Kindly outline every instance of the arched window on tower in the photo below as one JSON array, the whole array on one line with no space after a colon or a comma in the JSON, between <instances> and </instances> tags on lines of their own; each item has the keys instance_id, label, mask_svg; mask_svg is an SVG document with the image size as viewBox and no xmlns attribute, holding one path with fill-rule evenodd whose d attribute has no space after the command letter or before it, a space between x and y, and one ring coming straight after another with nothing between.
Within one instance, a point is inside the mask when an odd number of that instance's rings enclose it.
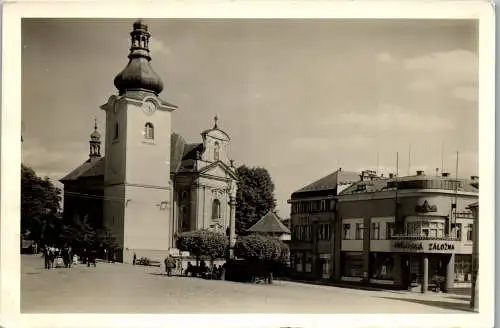
<instances>
[{"instance_id":1,"label":"arched window on tower","mask_svg":"<svg viewBox=\"0 0 500 328\"><path fill-rule=\"evenodd\" d=\"M218 142L216 141L214 144L214 161L218 161L219 159L220 146Z\"/></svg>"},{"instance_id":2,"label":"arched window on tower","mask_svg":"<svg viewBox=\"0 0 500 328\"><path fill-rule=\"evenodd\" d=\"M213 202L212 209L212 220L218 220L221 216L221 204L219 200L217 199L216 198Z\"/></svg>"},{"instance_id":3,"label":"arched window on tower","mask_svg":"<svg viewBox=\"0 0 500 328\"><path fill-rule=\"evenodd\" d=\"M118 139L119 135L119 127L118 123L115 123L114 139L116 139L114 140Z\"/></svg>"},{"instance_id":4,"label":"arched window on tower","mask_svg":"<svg viewBox=\"0 0 500 328\"><path fill-rule=\"evenodd\" d=\"M145 124L144 131L144 135L146 139L154 139L154 127L152 123L149 122Z\"/></svg>"}]
</instances>

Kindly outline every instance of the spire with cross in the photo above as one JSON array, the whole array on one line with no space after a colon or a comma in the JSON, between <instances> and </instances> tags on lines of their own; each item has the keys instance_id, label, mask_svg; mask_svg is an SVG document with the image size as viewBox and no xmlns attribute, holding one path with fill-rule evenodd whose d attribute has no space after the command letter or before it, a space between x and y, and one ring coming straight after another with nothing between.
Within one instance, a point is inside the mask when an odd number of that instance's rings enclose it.
<instances>
[{"instance_id":1,"label":"spire with cross","mask_svg":"<svg viewBox=\"0 0 500 328\"><path fill-rule=\"evenodd\" d=\"M218 116L216 115L215 114L214 121L214 129L217 129L218 127L218 123L217 125L218 120Z\"/></svg>"}]
</instances>

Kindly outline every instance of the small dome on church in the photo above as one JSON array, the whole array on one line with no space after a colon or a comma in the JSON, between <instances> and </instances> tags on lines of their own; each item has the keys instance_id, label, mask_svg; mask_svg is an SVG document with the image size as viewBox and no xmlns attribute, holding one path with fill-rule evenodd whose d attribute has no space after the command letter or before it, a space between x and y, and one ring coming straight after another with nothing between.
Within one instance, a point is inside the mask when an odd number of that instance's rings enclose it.
<instances>
[{"instance_id":1,"label":"small dome on church","mask_svg":"<svg viewBox=\"0 0 500 328\"><path fill-rule=\"evenodd\" d=\"M144 23L142 19L138 19L138 20L134 22L133 27L134 30L141 30L148 31L148 25Z\"/></svg>"},{"instance_id":2,"label":"small dome on church","mask_svg":"<svg viewBox=\"0 0 500 328\"><path fill-rule=\"evenodd\" d=\"M94 120L94 130L91 134L90 137L91 141L100 141L101 135L99 131L98 132L97 119L96 117Z\"/></svg>"},{"instance_id":3,"label":"small dome on church","mask_svg":"<svg viewBox=\"0 0 500 328\"><path fill-rule=\"evenodd\" d=\"M100 140L101 136L101 134L96 130L92 132L90 136L91 140Z\"/></svg>"},{"instance_id":4,"label":"small dome on church","mask_svg":"<svg viewBox=\"0 0 500 328\"><path fill-rule=\"evenodd\" d=\"M131 46L129 56L129 62L125 68L115 77L114 84L121 95L127 91L145 91L152 92L157 95L163 90L163 83L160 77L153 69L150 63L151 60L149 48L149 40L151 35L148 31L148 27L142 20L138 20L133 25L133 31L130 33L131 37Z\"/></svg>"}]
</instances>

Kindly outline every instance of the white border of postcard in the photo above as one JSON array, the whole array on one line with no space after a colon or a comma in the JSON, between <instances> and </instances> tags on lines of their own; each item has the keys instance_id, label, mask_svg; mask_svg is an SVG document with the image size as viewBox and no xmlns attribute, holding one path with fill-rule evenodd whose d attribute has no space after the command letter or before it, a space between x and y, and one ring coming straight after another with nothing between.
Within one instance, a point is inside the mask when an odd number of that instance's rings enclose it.
<instances>
[{"instance_id":1,"label":"white border of postcard","mask_svg":"<svg viewBox=\"0 0 500 328\"><path fill-rule=\"evenodd\" d=\"M1 199L1 309L0 324L5 327L101 327L118 326L141 327L159 326L166 327L258 327L381 326L414 326L493 327L494 301L494 163L495 138L494 73L495 28L493 3L485 1L287 1L143 1L90 1L80 2L62 0L58 2L24 1L3 4L3 59L2 93L3 97L1 127L2 134ZM206 18L380 18L479 19L479 134L479 173L481 177L480 210L483 222L480 226L480 257L481 267L480 314L428 315L249 315L106 315L58 314L20 315L20 258L19 253L20 188L19 184L21 151L21 17L131 18L171 18L175 17Z\"/></svg>"}]
</instances>

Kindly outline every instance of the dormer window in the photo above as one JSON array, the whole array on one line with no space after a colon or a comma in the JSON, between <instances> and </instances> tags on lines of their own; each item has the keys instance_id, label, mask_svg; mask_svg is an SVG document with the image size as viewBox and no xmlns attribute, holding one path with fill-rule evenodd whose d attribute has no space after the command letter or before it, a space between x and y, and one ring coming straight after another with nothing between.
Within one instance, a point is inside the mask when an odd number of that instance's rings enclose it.
<instances>
[{"instance_id":1,"label":"dormer window","mask_svg":"<svg viewBox=\"0 0 500 328\"><path fill-rule=\"evenodd\" d=\"M218 142L215 142L214 145L214 161L218 161L219 160L219 156L220 146Z\"/></svg>"},{"instance_id":2,"label":"dormer window","mask_svg":"<svg viewBox=\"0 0 500 328\"><path fill-rule=\"evenodd\" d=\"M146 122L144 129L144 133L145 139L154 139L154 127L152 123L148 122L147 124Z\"/></svg>"}]
</instances>

